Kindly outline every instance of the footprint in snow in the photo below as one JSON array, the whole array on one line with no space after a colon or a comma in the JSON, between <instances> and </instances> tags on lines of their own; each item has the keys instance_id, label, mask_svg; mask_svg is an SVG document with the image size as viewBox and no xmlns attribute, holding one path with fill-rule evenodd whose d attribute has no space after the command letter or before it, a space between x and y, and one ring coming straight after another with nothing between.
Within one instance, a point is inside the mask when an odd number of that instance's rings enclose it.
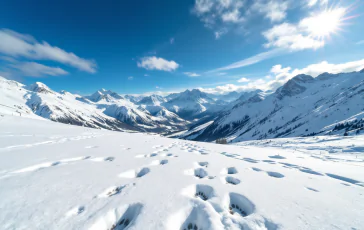
<instances>
[{"instance_id":1,"label":"footprint in snow","mask_svg":"<svg viewBox=\"0 0 364 230\"><path fill-rule=\"evenodd\" d=\"M270 171L265 172L270 176L276 178L282 178L285 176L283 174L276 172Z\"/></svg>"},{"instance_id":2,"label":"footprint in snow","mask_svg":"<svg viewBox=\"0 0 364 230\"><path fill-rule=\"evenodd\" d=\"M237 185L238 184L241 182L238 178L230 176L228 176L226 177L222 180L226 182L225 183L233 185Z\"/></svg>"},{"instance_id":3,"label":"footprint in snow","mask_svg":"<svg viewBox=\"0 0 364 230\"><path fill-rule=\"evenodd\" d=\"M102 229L113 230L123 230L127 229L132 226L138 217L143 207L144 206L140 203L133 203L135 204L125 205L121 206L117 208L111 210L103 216L88 229L91 230L98 230Z\"/></svg>"},{"instance_id":4,"label":"footprint in snow","mask_svg":"<svg viewBox=\"0 0 364 230\"><path fill-rule=\"evenodd\" d=\"M141 168L133 170L129 170L120 174L119 173L119 177L128 178L138 178L142 177L146 175L150 172L150 169L148 167L145 167Z\"/></svg>"},{"instance_id":5,"label":"footprint in snow","mask_svg":"<svg viewBox=\"0 0 364 230\"><path fill-rule=\"evenodd\" d=\"M154 165L164 165L168 163L168 160L164 159L165 160L156 160L150 163L152 164L149 164L153 166Z\"/></svg>"},{"instance_id":6,"label":"footprint in snow","mask_svg":"<svg viewBox=\"0 0 364 230\"><path fill-rule=\"evenodd\" d=\"M221 174L237 174L238 172L238 170L234 167L226 167L228 168L224 168L221 172Z\"/></svg>"}]
</instances>

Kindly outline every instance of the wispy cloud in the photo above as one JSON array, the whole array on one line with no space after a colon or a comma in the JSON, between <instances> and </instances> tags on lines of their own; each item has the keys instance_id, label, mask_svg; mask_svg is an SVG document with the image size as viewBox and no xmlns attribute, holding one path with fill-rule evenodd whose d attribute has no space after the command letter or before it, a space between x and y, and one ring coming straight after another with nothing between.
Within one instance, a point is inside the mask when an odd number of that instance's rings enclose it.
<instances>
[{"instance_id":1,"label":"wispy cloud","mask_svg":"<svg viewBox=\"0 0 364 230\"><path fill-rule=\"evenodd\" d=\"M68 52L58 47L52 46L44 41L41 43L37 42L33 37L29 35L24 35L10 30L2 29L0 31L0 53L9 56L16 58L21 57L29 59L42 60L48 60L72 66L80 70L92 73L96 73L96 64L93 60L89 60L79 57L72 52Z\"/></svg>"},{"instance_id":2,"label":"wispy cloud","mask_svg":"<svg viewBox=\"0 0 364 230\"><path fill-rule=\"evenodd\" d=\"M32 77L33 77L56 76L69 74L68 73L68 72L58 67L53 67L45 66L45 65L34 62L16 62L18 63L14 63L10 64L11 67L18 70L22 73L23 76Z\"/></svg>"},{"instance_id":3,"label":"wispy cloud","mask_svg":"<svg viewBox=\"0 0 364 230\"><path fill-rule=\"evenodd\" d=\"M192 72L184 72L184 74L190 77L197 77L202 75Z\"/></svg>"},{"instance_id":4,"label":"wispy cloud","mask_svg":"<svg viewBox=\"0 0 364 230\"><path fill-rule=\"evenodd\" d=\"M137 64L138 67L147 69L148 70L157 70L166 71L170 72L176 70L179 66L179 64L172 60L172 61L165 60L165 59L153 56L149 57L143 57Z\"/></svg>"},{"instance_id":5,"label":"wispy cloud","mask_svg":"<svg viewBox=\"0 0 364 230\"><path fill-rule=\"evenodd\" d=\"M133 76L129 76L128 79L129 80L133 80L135 78Z\"/></svg>"},{"instance_id":6,"label":"wispy cloud","mask_svg":"<svg viewBox=\"0 0 364 230\"><path fill-rule=\"evenodd\" d=\"M360 40L362 41L359 41L355 44L360 45L364 45L364 40Z\"/></svg>"},{"instance_id":7,"label":"wispy cloud","mask_svg":"<svg viewBox=\"0 0 364 230\"><path fill-rule=\"evenodd\" d=\"M175 38L170 38L170 44L174 44L175 40Z\"/></svg>"},{"instance_id":8,"label":"wispy cloud","mask_svg":"<svg viewBox=\"0 0 364 230\"><path fill-rule=\"evenodd\" d=\"M269 51L263 52L248 58L242 60L223 67L206 72L209 73L223 71L240 68L258 63L264 60L274 57L284 54L286 52L282 49L274 49Z\"/></svg>"}]
</instances>

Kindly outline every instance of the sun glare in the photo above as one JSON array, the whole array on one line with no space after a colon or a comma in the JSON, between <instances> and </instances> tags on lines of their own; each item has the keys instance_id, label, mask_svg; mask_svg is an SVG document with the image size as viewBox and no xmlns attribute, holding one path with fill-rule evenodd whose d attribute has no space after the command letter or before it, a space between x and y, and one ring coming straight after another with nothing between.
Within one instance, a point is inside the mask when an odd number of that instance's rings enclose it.
<instances>
[{"instance_id":1,"label":"sun glare","mask_svg":"<svg viewBox=\"0 0 364 230\"><path fill-rule=\"evenodd\" d=\"M323 11L318 14L311 17L305 19L301 21L300 25L308 31L308 32L311 36L323 39L338 31L341 27L345 18L346 13L347 9L345 8L337 8L333 9L328 9Z\"/></svg>"}]
</instances>

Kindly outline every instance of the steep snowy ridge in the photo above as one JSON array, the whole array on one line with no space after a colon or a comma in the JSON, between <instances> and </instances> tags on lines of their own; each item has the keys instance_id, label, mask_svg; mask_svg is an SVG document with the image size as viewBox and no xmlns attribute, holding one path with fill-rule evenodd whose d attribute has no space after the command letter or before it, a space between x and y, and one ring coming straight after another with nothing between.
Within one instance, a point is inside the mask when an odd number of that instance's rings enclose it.
<instances>
[{"instance_id":1,"label":"steep snowy ridge","mask_svg":"<svg viewBox=\"0 0 364 230\"><path fill-rule=\"evenodd\" d=\"M258 94L244 102L236 105L233 109L226 111L199 135L194 140L212 141L218 138L225 137L234 142L248 140L284 137L339 134L342 135L359 133L363 128L364 122L362 118L362 114L364 110L364 74L360 72L352 72L354 73L331 74L324 73L316 78L306 75L299 75L290 80L271 95Z\"/></svg>"}]
</instances>

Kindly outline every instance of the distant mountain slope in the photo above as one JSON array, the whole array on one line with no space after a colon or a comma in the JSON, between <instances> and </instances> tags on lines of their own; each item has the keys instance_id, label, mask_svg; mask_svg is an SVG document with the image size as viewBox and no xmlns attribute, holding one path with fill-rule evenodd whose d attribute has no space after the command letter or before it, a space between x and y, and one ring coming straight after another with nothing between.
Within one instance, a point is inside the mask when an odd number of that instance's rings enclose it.
<instances>
[{"instance_id":1,"label":"distant mountain slope","mask_svg":"<svg viewBox=\"0 0 364 230\"><path fill-rule=\"evenodd\" d=\"M167 102L167 98L166 100L164 97L157 95L149 95L151 96L147 96L143 98L135 104L144 105L149 105L158 106L165 102Z\"/></svg>"},{"instance_id":2,"label":"distant mountain slope","mask_svg":"<svg viewBox=\"0 0 364 230\"><path fill-rule=\"evenodd\" d=\"M202 114L214 113L220 111L224 107L225 103L221 102L218 102L214 100L205 93L197 89L187 90L181 93L173 99L167 102L162 104L165 107L170 111L175 113L181 117L185 119L191 119Z\"/></svg>"},{"instance_id":3,"label":"distant mountain slope","mask_svg":"<svg viewBox=\"0 0 364 230\"><path fill-rule=\"evenodd\" d=\"M277 89L275 93L268 95L261 93L255 95L244 102L238 104L230 110L226 111L222 114L198 136L193 140L208 141L212 141L218 138L224 137L233 142L249 140L284 137L339 134L343 135L348 132L359 132L363 129L364 119L364 71L351 73L333 74L324 73L315 78L307 75L299 75L293 78L281 87Z\"/></svg>"},{"instance_id":4,"label":"distant mountain slope","mask_svg":"<svg viewBox=\"0 0 364 230\"><path fill-rule=\"evenodd\" d=\"M14 113L32 117L40 117L63 123L95 128L99 128L122 131L128 130L161 132L166 131L177 131L185 128L187 122L184 120L162 111L154 116L147 110L138 108L139 106L131 102L120 95L114 92L102 89L89 96L84 97L64 91L58 93L52 90L43 83L38 82L29 86L26 86L17 82L0 78L0 103L1 105L0 112L10 114Z\"/></svg>"}]
</instances>

